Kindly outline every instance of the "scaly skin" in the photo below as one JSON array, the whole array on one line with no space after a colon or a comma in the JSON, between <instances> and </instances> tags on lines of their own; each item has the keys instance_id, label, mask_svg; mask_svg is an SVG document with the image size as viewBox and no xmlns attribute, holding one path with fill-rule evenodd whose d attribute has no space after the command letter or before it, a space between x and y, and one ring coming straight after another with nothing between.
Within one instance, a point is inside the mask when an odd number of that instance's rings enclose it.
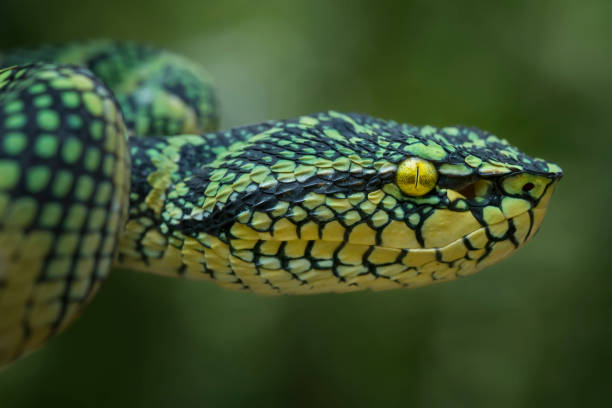
<instances>
[{"instance_id":1,"label":"scaly skin","mask_svg":"<svg viewBox=\"0 0 612 408\"><path fill-rule=\"evenodd\" d=\"M512 254L537 232L562 169L554 164L528 156L489 133L467 127L415 127L362 115L327 112L211 133L217 117L209 80L198 67L176 55L137 45L100 41L11 52L0 58L0 66L36 61L77 64L90 69L61 65L37 64L0 71L0 363L6 363L37 347L71 322L94 294L113 266L167 275L212 280L225 287L267 294L297 294L416 287L469 275ZM398 165L415 156L433 165L439 179L431 191L419 197L405 193L398 177ZM201 135L153 136L196 132Z\"/></svg>"}]
</instances>

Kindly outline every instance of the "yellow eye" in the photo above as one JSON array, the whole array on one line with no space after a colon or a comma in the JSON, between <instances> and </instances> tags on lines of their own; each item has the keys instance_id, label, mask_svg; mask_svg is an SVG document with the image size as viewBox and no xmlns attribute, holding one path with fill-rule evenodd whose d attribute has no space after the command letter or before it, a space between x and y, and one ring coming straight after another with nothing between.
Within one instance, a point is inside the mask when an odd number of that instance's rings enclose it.
<instances>
[{"instance_id":1,"label":"yellow eye","mask_svg":"<svg viewBox=\"0 0 612 408\"><path fill-rule=\"evenodd\" d=\"M405 160L398 166L396 180L397 184L404 194L412 196L421 196L431 191L436 185L438 178L438 174L434 165L430 162L419 158L412 157Z\"/></svg>"}]
</instances>

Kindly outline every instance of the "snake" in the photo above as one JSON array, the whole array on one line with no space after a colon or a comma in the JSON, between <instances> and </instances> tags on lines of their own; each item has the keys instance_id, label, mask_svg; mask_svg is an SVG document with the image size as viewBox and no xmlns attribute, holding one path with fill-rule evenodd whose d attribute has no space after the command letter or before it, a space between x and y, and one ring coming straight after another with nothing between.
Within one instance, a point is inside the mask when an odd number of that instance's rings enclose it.
<instances>
[{"instance_id":1,"label":"snake","mask_svg":"<svg viewBox=\"0 0 612 408\"><path fill-rule=\"evenodd\" d=\"M212 281L225 288L264 294L306 294L419 287L470 275L513 254L536 234L563 169L556 164L529 156L496 135L471 126L416 126L360 114L329 111L219 130L219 106L211 77L200 65L180 55L148 45L108 40L91 40L8 50L0 55L0 356L2 366L39 348L78 317L113 269L140 271L175 277Z\"/></svg>"}]
</instances>

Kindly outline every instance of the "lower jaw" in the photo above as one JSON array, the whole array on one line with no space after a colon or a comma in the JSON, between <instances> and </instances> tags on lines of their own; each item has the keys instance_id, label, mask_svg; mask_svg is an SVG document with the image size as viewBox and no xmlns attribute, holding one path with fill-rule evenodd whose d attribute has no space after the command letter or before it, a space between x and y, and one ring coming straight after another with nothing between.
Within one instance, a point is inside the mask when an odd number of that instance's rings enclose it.
<instances>
[{"instance_id":1,"label":"lower jaw","mask_svg":"<svg viewBox=\"0 0 612 408\"><path fill-rule=\"evenodd\" d=\"M393 264L370 264L370 270L375 272L326 277L322 276L309 279L303 286L283 288L282 293L301 294L331 292L343 292L364 289L381 290L419 287L446 281L473 274L488 266L503 260L515 252L532 237L539 226L542 216L533 213L537 210L531 210L503 222L480 228L442 248L420 249L407 250L405 257ZM506 228L506 238L492 236L492 230L499 229L505 222L508 226ZM400 251L399 249L385 248L390 251ZM347 247L358 244L346 243Z\"/></svg>"},{"instance_id":2,"label":"lower jaw","mask_svg":"<svg viewBox=\"0 0 612 408\"><path fill-rule=\"evenodd\" d=\"M442 248L416 249L408 250L408 257L412 257L413 262L403 262L413 272L397 282L406 287L418 287L455 279L459 277L471 275L505 259L514 253L533 237L539 228L545 215L546 208L535 208L501 222L480 228L465 236L458 239Z\"/></svg>"}]
</instances>

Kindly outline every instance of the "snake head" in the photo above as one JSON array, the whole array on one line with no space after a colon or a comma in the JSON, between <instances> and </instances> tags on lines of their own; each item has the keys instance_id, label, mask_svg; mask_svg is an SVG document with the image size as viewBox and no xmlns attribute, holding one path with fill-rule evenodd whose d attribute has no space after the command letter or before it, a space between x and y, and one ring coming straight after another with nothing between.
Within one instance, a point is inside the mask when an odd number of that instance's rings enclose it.
<instances>
[{"instance_id":1,"label":"snake head","mask_svg":"<svg viewBox=\"0 0 612 408\"><path fill-rule=\"evenodd\" d=\"M228 286L240 286L261 292L308 293L355 290L362 288L382 289L419 286L471 274L513 253L534 234L541 222L554 187L561 174L560 167L542 160L530 158L503 140L477 129L462 127L436 128L405 125L361 115L327 112L280 122L269 122L243 143L234 144L231 149L178 186L188 207L174 223L183 232L205 243L207 255L216 267L203 267L216 274L221 263L229 275Z\"/></svg>"}]
</instances>

